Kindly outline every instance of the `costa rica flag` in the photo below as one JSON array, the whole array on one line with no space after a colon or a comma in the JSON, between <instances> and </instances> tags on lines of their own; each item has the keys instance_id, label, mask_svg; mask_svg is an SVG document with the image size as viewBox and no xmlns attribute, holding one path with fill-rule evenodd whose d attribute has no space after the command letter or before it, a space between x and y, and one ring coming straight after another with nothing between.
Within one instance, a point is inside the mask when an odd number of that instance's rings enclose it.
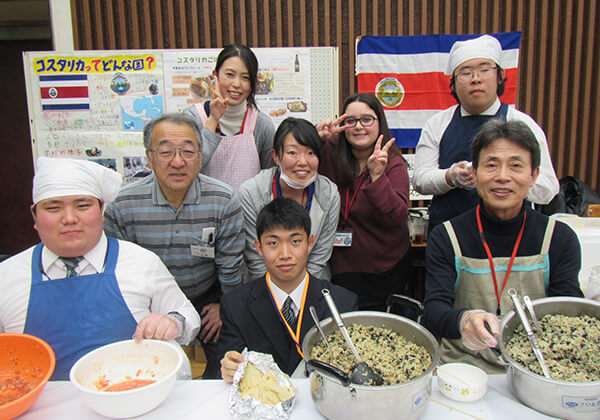
<instances>
[{"instance_id":1,"label":"costa rica flag","mask_svg":"<svg viewBox=\"0 0 600 420\"><path fill-rule=\"evenodd\" d=\"M450 77L444 74L450 50L454 42L478 37L483 34L467 35L455 35L439 34L437 35L403 36L365 36L360 38L357 45L356 69L359 92L367 92L375 94L383 105L390 130L399 147L408 148L416 147L422 127L431 116L457 103L451 94L449 85ZM489 34L499 39L502 46L503 54L501 64L505 71L506 81L504 93L501 97L501 101L514 106L516 99L519 51L521 32Z\"/></svg>"},{"instance_id":2,"label":"costa rica flag","mask_svg":"<svg viewBox=\"0 0 600 420\"><path fill-rule=\"evenodd\" d=\"M41 103L43 111L89 110L90 106L87 75L40 75L39 80Z\"/></svg>"}]
</instances>

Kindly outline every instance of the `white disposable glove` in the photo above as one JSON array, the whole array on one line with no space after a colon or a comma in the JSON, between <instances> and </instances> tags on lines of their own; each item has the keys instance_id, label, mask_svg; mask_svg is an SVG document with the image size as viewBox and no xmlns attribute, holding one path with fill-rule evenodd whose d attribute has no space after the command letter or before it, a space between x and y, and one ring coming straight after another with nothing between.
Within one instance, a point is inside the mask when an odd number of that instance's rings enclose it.
<instances>
[{"instance_id":1,"label":"white disposable glove","mask_svg":"<svg viewBox=\"0 0 600 420\"><path fill-rule=\"evenodd\" d=\"M497 316L491 313L481 310L471 310L463 312L460 321L461 340L464 346L471 350L477 351L496 346L497 342L496 338L499 334L500 326ZM485 326L486 322L492 331L492 335Z\"/></svg>"},{"instance_id":2,"label":"white disposable glove","mask_svg":"<svg viewBox=\"0 0 600 420\"><path fill-rule=\"evenodd\" d=\"M473 168L471 162L462 161L453 164L447 171L448 177L452 186L461 188L466 189L471 189L475 188L476 184L475 178L473 174Z\"/></svg>"}]
</instances>

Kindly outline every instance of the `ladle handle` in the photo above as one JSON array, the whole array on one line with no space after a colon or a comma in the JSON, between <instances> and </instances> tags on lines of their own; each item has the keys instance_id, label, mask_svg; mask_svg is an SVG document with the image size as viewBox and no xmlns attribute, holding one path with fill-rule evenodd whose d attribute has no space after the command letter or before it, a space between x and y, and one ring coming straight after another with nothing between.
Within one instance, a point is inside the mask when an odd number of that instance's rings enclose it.
<instances>
[{"instance_id":1,"label":"ladle handle","mask_svg":"<svg viewBox=\"0 0 600 420\"><path fill-rule=\"evenodd\" d=\"M330 354L330 363L333 359L333 352L327 338L324 333L320 325L320 322L317 315L315 307L311 305L309 308L309 311L311 315L316 327L320 334L327 347Z\"/></svg>"},{"instance_id":2,"label":"ladle handle","mask_svg":"<svg viewBox=\"0 0 600 420\"><path fill-rule=\"evenodd\" d=\"M352 342L351 339L339 312L332 298L328 289L322 289L322 293L329 308L335 323L336 323L344 339L350 348L356 359L360 362L362 360L358 352Z\"/></svg>"},{"instance_id":3,"label":"ladle handle","mask_svg":"<svg viewBox=\"0 0 600 420\"><path fill-rule=\"evenodd\" d=\"M533 325L536 330L539 329L539 323L531 300L529 296L525 295L523 298L523 300L532 320L533 324Z\"/></svg>"},{"instance_id":4,"label":"ladle handle","mask_svg":"<svg viewBox=\"0 0 600 420\"><path fill-rule=\"evenodd\" d=\"M508 291L509 295L513 301L514 306L516 312L519 317L532 346L532 349L540 365L542 371L545 377L551 378L550 374L538 344L535 334L528 321L527 316L523 307L520 302L518 294L515 289L510 288Z\"/></svg>"},{"instance_id":5,"label":"ladle handle","mask_svg":"<svg viewBox=\"0 0 600 420\"><path fill-rule=\"evenodd\" d=\"M508 292L513 302L514 307L517 314L524 328L527 335L530 336L534 333L527 319L527 316L520 301L516 290L511 288Z\"/></svg>"},{"instance_id":6,"label":"ladle handle","mask_svg":"<svg viewBox=\"0 0 600 420\"><path fill-rule=\"evenodd\" d=\"M335 377L345 388L350 384L350 380L348 376L341 370L331 365L316 359L309 359L306 363L306 368L308 372L316 371L322 374L329 375Z\"/></svg>"}]
</instances>

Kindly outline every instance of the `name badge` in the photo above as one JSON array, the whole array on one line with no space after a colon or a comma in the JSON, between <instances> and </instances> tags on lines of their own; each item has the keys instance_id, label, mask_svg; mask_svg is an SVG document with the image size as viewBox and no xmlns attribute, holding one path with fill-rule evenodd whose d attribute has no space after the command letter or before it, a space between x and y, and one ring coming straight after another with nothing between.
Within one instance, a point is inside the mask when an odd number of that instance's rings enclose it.
<instances>
[{"instance_id":1,"label":"name badge","mask_svg":"<svg viewBox=\"0 0 600 420\"><path fill-rule=\"evenodd\" d=\"M202 228L202 235L201 239L198 244L194 244L190 246L191 252L192 255L201 257L215 259L215 250L214 246L215 238L215 230L214 226L209 228Z\"/></svg>"},{"instance_id":2,"label":"name badge","mask_svg":"<svg viewBox=\"0 0 600 420\"><path fill-rule=\"evenodd\" d=\"M338 228L335 235L334 240L333 247L350 247L352 244L352 230L348 228Z\"/></svg>"},{"instance_id":3,"label":"name badge","mask_svg":"<svg viewBox=\"0 0 600 420\"><path fill-rule=\"evenodd\" d=\"M194 244L190 246L191 252L192 255L195 256L214 259L215 257L215 249L213 245L205 244Z\"/></svg>"}]
</instances>

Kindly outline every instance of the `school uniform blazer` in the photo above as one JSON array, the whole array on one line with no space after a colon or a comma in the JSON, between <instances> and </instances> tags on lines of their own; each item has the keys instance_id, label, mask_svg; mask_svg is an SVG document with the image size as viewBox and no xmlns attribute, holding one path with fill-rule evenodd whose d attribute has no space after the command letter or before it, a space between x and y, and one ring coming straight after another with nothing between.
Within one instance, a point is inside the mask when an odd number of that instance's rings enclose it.
<instances>
[{"instance_id":1,"label":"school uniform blazer","mask_svg":"<svg viewBox=\"0 0 600 420\"><path fill-rule=\"evenodd\" d=\"M218 361L222 359L225 353L230 350L242 351L246 346L248 350L271 354L281 370L286 373L291 375L301 360L301 358L283 324L269 296L265 278L261 278L236 288L222 297L220 315L223 324L218 342ZM328 288L340 312L346 312L358 310L358 298L353 292L320 279L310 276L309 284L301 328L300 345L306 334L314 325L309 309L312 304L315 308L320 321L332 315L320 290Z\"/></svg>"}]
</instances>

